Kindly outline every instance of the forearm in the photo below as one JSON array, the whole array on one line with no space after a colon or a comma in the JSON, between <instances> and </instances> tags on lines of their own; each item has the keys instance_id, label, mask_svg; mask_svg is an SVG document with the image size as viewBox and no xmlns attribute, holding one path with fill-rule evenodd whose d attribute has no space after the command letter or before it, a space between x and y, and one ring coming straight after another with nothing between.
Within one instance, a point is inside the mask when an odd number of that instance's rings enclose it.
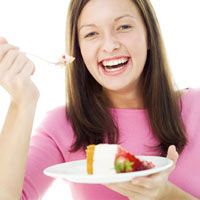
<instances>
[{"instance_id":1,"label":"forearm","mask_svg":"<svg viewBox=\"0 0 200 200\"><path fill-rule=\"evenodd\" d=\"M198 200L197 198L182 190L178 187L175 185L171 183L168 184L167 194L165 196L167 197L162 199L163 200L167 200L171 199L176 200Z\"/></svg>"},{"instance_id":2,"label":"forearm","mask_svg":"<svg viewBox=\"0 0 200 200\"><path fill-rule=\"evenodd\" d=\"M23 182L25 167L29 144L35 111L36 103L31 105L28 107L23 109L18 107L11 103L2 131L0 135L0 189L1 187L0 194L0 200L2 195L9 195L15 199L19 199Z\"/></svg>"}]
</instances>

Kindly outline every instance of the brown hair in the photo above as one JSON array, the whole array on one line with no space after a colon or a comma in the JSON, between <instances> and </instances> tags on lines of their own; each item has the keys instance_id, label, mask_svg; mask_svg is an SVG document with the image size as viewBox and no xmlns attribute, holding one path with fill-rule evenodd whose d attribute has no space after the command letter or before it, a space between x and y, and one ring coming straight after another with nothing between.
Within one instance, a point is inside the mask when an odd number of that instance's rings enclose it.
<instances>
[{"instance_id":1,"label":"brown hair","mask_svg":"<svg viewBox=\"0 0 200 200\"><path fill-rule=\"evenodd\" d=\"M75 141L72 147L72 151L75 151L81 148L85 148L89 144L96 144L105 142L110 143L117 143L119 139L119 132L116 124L109 111L109 101L103 92L102 87L92 76L87 69L84 63L81 53L78 40L78 33L77 29L78 19L83 8L90 0L72 0L69 9L67 32L67 44L70 54L76 58L75 62L68 67L66 73L67 85L67 96L68 100L67 109L67 115L71 123L75 133ZM187 142L184 126L181 117L181 109L180 92L176 91L170 74L163 42L161 35L158 21L153 8L149 0L131 0L138 8L146 26L149 48L146 62L141 79L144 104L148 114L150 123L154 136L159 142L158 148L160 149L162 155L166 155L168 147L172 144L176 145L179 154L183 149Z\"/></svg>"}]
</instances>

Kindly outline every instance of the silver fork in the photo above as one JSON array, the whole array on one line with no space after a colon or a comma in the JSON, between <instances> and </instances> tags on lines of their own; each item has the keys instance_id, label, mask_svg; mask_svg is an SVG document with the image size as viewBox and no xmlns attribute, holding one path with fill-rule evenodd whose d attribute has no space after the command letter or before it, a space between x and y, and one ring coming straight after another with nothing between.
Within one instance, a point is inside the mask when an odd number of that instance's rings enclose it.
<instances>
[{"instance_id":1,"label":"silver fork","mask_svg":"<svg viewBox=\"0 0 200 200\"><path fill-rule=\"evenodd\" d=\"M27 52L23 52L28 56L34 57L43 61L51 65L65 66L70 63L72 63L75 59L75 58L69 55L65 54L64 54L59 58L57 60L53 61L48 60L40 56L36 55L32 53Z\"/></svg>"}]
</instances>

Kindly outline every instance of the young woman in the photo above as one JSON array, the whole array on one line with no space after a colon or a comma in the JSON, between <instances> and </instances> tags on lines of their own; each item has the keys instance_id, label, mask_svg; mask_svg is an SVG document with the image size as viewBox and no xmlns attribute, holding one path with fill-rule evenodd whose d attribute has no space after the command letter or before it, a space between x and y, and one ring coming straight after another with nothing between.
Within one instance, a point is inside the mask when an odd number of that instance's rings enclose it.
<instances>
[{"instance_id":1,"label":"young woman","mask_svg":"<svg viewBox=\"0 0 200 200\"><path fill-rule=\"evenodd\" d=\"M195 90L187 90L180 92L175 88L170 75L164 48L156 16L149 0L72 0L69 9L67 32L69 53L77 59L67 69L67 102L66 107L60 107L50 112L37 129L37 133L31 140L29 154L28 150L32 124L39 94L30 77L34 72L34 66L17 48L7 43L6 39L0 38L0 84L11 94L11 103L0 138L0 199L18 199L29 200L40 199L53 180L42 173L45 168L54 164L81 159L85 159L85 148L88 144L109 143L119 143L131 152L137 155L164 155L174 160L173 168L164 172L145 177L134 179L130 182L107 185L94 185L70 183L74 199L79 200L101 199L126 200L150 200L181 199L194 200L200 197L199 186L200 182L199 177L200 173L198 167L200 163L199 155L200 151L200 128L199 124L200 110L199 104L200 98L200 92Z\"/></svg>"}]
</instances>

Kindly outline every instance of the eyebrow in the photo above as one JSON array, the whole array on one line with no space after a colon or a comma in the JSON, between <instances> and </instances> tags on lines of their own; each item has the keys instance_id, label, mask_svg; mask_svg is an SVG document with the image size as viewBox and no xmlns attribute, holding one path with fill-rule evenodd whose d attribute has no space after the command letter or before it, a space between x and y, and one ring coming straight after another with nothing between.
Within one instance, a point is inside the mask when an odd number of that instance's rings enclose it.
<instances>
[{"instance_id":1,"label":"eyebrow","mask_svg":"<svg viewBox=\"0 0 200 200\"><path fill-rule=\"evenodd\" d=\"M121 19L121 18L128 17L135 19L136 18L132 15L128 14L125 15L117 17L114 21L115 21L115 22Z\"/></svg>"},{"instance_id":2,"label":"eyebrow","mask_svg":"<svg viewBox=\"0 0 200 200\"><path fill-rule=\"evenodd\" d=\"M130 17L134 19L135 19L135 17L129 14L125 14L127 15L120 16L118 17L114 20L115 22L120 20L121 19L126 17ZM85 24L87 25L83 25L79 28L79 32L82 28L87 27L96 27L96 25L94 24Z\"/></svg>"}]
</instances>

